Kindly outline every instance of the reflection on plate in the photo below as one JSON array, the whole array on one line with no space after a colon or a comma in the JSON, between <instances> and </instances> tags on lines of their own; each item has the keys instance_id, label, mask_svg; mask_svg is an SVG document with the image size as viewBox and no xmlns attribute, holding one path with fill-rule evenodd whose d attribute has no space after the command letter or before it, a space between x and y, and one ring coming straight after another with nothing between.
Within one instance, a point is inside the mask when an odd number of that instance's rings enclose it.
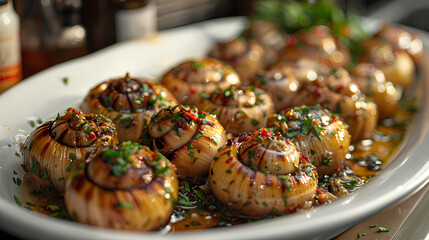
<instances>
[{"instance_id":1,"label":"reflection on plate","mask_svg":"<svg viewBox=\"0 0 429 240\"><path fill-rule=\"evenodd\" d=\"M363 188L334 202L303 213L299 213L289 216L231 227L191 232L183 232L165 236L159 233L123 232L97 228L44 216L17 206L14 196L19 196L20 187L13 183L13 178L22 177L21 160L19 156L19 144L32 129L28 121L41 119L45 122L58 112L64 112L66 108L76 106L90 89L98 83L114 76L120 76L127 72L136 76L154 78L175 64L186 59L204 56L214 41L226 39L235 35L243 28L245 21L242 17L216 20L162 32L157 37L118 44L86 57L56 66L33 76L0 96L0 177L2 184L0 188L0 217L3 229L15 235L28 238L52 239L163 239L167 238L180 239L227 239L231 238L254 239L265 239L274 238L289 239L330 238L343 231L353 224L379 211L415 191L429 179L429 149L423 144L429 140L426 120L429 116L428 96L422 96L420 110L415 116L402 145L389 165ZM419 80L422 92L428 91L429 72L423 72ZM62 81L65 77L69 79L67 85ZM425 60L424 65L429 65Z\"/></svg>"}]
</instances>

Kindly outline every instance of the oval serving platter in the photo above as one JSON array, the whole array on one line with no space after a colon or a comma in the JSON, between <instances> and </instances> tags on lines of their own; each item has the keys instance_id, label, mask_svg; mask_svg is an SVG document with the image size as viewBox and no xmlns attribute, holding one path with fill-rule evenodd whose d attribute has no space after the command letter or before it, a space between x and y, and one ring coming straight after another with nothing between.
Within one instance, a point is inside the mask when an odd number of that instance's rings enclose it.
<instances>
[{"instance_id":1,"label":"oval serving platter","mask_svg":"<svg viewBox=\"0 0 429 240\"><path fill-rule=\"evenodd\" d=\"M429 142L428 122L429 116L429 96L421 93L429 93L429 63L425 58L418 81L419 87L419 111L414 115L403 141L392 158L390 164L362 188L333 202L302 213L226 228L218 228L201 231L189 231L171 234L159 232L127 232L98 228L42 215L19 206L15 198L19 199L21 189L13 182L13 178L22 178L23 172L21 167L22 159L18 156L20 144L33 129L28 121L48 120L58 113L64 112L67 108L77 106L88 91L98 83L115 76L120 76L128 72L133 75L154 79L170 67L186 59L203 57L215 41L225 40L238 34L246 24L245 18L235 17L214 20L165 31L156 36L140 40L117 44L95 53L45 70L27 79L0 96L0 213L1 229L19 237L36 239L202 239L325 239L333 237L358 222L411 195L429 181L429 149L425 143Z\"/></svg>"}]
</instances>

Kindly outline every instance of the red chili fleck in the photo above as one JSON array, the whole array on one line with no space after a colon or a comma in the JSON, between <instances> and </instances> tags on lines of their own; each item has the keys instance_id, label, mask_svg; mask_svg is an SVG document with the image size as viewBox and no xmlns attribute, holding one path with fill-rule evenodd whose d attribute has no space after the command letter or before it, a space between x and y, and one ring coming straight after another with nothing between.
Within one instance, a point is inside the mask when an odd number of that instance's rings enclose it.
<instances>
[{"instance_id":1,"label":"red chili fleck","mask_svg":"<svg viewBox=\"0 0 429 240\"><path fill-rule=\"evenodd\" d=\"M339 120L339 118L335 117L331 120L334 122L340 121Z\"/></svg>"},{"instance_id":2,"label":"red chili fleck","mask_svg":"<svg viewBox=\"0 0 429 240\"><path fill-rule=\"evenodd\" d=\"M316 194L319 194L327 192L325 191L327 190L317 189L316 190Z\"/></svg>"},{"instance_id":3,"label":"red chili fleck","mask_svg":"<svg viewBox=\"0 0 429 240\"><path fill-rule=\"evenodd\" d=\"M255 131L254 132L254 136L258 136L259 135L259 131L257 130Z\"/></svg>"},{"instance_id":4,"label":"red chili fleck","mask_svg":"<svg viewBox=\"0 0 429 240\"><path fill-rule=\"evenodd\" d=\"M294 208L288 208L290 209L286 209L285 211L287 214L291 214L296 212L296 209Z\"/></svg>"},{"instance_id":5,"label":"red chili fleck","mask_svg":"<svg viewBox=\"0 0 429 240\"><path fill-rule=\"evenodd\" d=\"M310 162L308 158L304 156L302 158L304 162L309 163Z\"/></svg>"},{"instance_id":6,"label":"red chili fleck","mask_svg":"<svg viewBox=\"0 0 429 240\"><path fill-rule=\"evenodd\" d=\"M262 128L261 132L261 136L264 137L271 137L272 136L272 132L268 131L266 128Z\"/></svg>"},{"instance_id":7,"label":"red chili fleck","mask_svg":"<svg viewBox=\"0 0 429 240\"><path fill-rule=\"evenodd\" d=\"M291 47L297 44L297 38L294 36L290 36L287 40L287 47Z\"/></svg>"},{"instance_id":8,"label":"red chili fleck","mask_svg":"<svg viewBox=\"0 0 429 240\"><path fill-rule=\"evenodd\" d=\"M158 155L158 153L154 153L152 156L152 158L156 158Z\"/></svg>"},{"instance_id":9,"label":"red chili fleck","mask_svg":"<svg viewBox=\"0 0 429 240\"><path fill-rule=\"evenodd\" d=\"M238 139L237 137L237 142L240 143L244 141L246 141L250 139L252 137L247 134L241 134L243 135L239 135Z\"/></svg>"},{"instance_id":10,"label":"red chili fleck","mask_svg":"<svg viewBox=\"0 0 429 240\"><path fill-rule=\"evenodd\" d=\"M320 96L321 95L321 91L320 88L317 88L315 91L316 94Z\"/></svg>"},{"instance_id":11,"label":"red chili fleck","mask_svg":"<svg viewBox=\"0 0 429 240\"><path fill-rule=\"evenodd\" d=\"M173 89L173 91L177 92L179 90L178 86L175 86Z\"/></svg>"},{"instance_id":12,"label":"red chili fleck","mask_svg":"<svg viewBox=\"0 0 429 240\"><path fill-rule=\"evenodd\" d=\"M188 117L195 121L199 118L197 117L196 116L191 114L187 112L183 113Z\"/></svg>"},{"instance_id":13,"label":"red chili fleck","mask_svg":"<svg viewBox=\"0 0 429 240\"><path fill-rule=\"evenodd\" d=\"M144 161L144 160L143 156L139 156L138 159L140 161Z\"/></svg>"},{"instance_id":14,"label":"red chili fleck","mask_svg":"<svg viewBox=\"0 0 429 240\"><path fill-rule=\"evenodd\" d=\"M286 114L292 110L290 109L286 109L284 112L284 114Z\"/></svg>"},{"instance_id":15,"label":"red chili fleck","mask_svg":"<svg viewBox=\"0 0 429 240\"><path fill-rule=\"evenodd\" d=\"M197 93L197 91L193 85L190 85L189 88L190 93L193 94Z\"/></svg>"},{"instance_id":16,"label":"red chili fleck","mask_svg":"<svg viewBox=\"0 0 429 240\"><path fill-rule=\"evenodd\" d=\"M89 134L89 138L87 139L92 140L95 138L96 138L96 134L92 132Z\"/></svg>"},{"instance_id":17,"label":"red chili fleck","mask_svg":"<svg viewBox=\"0 0 429 240\"><path fill-rule=\"evenodd\" d=\"M225 162L226 163L230 163L233 159L233 157L229 157Z\"/></svg>"}]
</instances>

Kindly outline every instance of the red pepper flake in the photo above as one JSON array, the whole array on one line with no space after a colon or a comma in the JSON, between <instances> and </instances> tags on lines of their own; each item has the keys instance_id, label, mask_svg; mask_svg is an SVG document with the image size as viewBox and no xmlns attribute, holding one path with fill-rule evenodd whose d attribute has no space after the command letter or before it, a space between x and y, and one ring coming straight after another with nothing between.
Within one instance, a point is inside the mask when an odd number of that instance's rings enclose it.
<instances>
[{"instance_id":1,"label":"red pepper flake","mask_svg":"<svg viewBox=\"0 0 429 240\"><path fill-rule=\"evenodd\" d=\"M331 120L334 122L340 121L339 120L339 118L335 117Z\"/></svg>"},{"instance_id":2,"label":"red pepper flake","mask_svg":"<svg viewBox=\"0 0 429 240\"><path fill-rule=\"evenodd\" d=\"M317 88L315 91L316 94L320 96L321 95L321 91L320 88Z\"/></svg>"},{"instance_id":3,"label":"red pepper flake","mask_svg":"<svg viewBox=\"0 0 429 240\"><path fill-rule=\"evenodd\" d=\"M96 134L92 132L89 134L89 138L87 139L92 140L95 138L96 138Z\"/></svg>"},{"instance_id":4,"label":"red pepper flake","mask_svg":"<svg viewBox=\"0 0 429 240\"><path fill-rule=\"evenodd\" d=\"M254 132L254 136L258 136L259 135L259 131L257 130L255 131Z\"/></svg>"},{"instance_id":5,"label":"red pepper flake","mask_svg":"<svg viewBox=\"0 0 429 240\"><path fill-rule=\"evenodd\" d=\"M154 153L152 156L153 160L154 159L158 156L158 153Z\"/></svg>"},{"instance_id":6,"label":"red pepper flake","mask_svg":"<svg viewBox=\"0 0 429 240\"><path fill-rule=\"evenodd\" d=\"M189 88L190 93L193 94L197 93L197 91L193 85L190 85Z\"/></svg>"},{"instance_id":7,"label":"red pepper flake","mask_svg":"<svg viewBox=\"0 0 429 240\"><path fill-rule=\"evenodd\" d=\"M196 116L191 114L192 113L186 112L184 114L191 119L195 121L199 118L197 117Z\"/></svg>"},{"instance_id":8,"label":"red pepper flake","mask_svg":"<svg viewBox=\"0 0 429 240\"><path fill-rule=\"evenodd\" d=\"M174 93L175 92L179 91L178 85L177 87L176 85L173 89Z\"/></svg>"},{"instance_id":9,"label":"red pepper flake","mask_svg":"<svg viewBox=\"0 0 429 240\"><path fill-rule=\"evenodd\" d=\"M290 214L295 213L296 212L296 208L290 208L288 209L287 210L286 208L285 213Z\"/></svg>"},{"instance_id":10,"label":"red pepper flake","mask_svg":"<svg viewBox=\"0 0 429 240\"><path fill-rule=\"evenodd\" d=\"M303 156L302 157L303 161L309 163L310 163L309 159L307 157Z\"/></svg>"},{"instance_id":11,"label":"red pepper flake","mask_svg":"<svg viewBox=\"0 0 429 240\"><path fill-rule=\"evenodd\" d=\"M289 36L291 37L287 38L287 47L291 47L297 44L297 38L294 36Z\"/></svg>"},{"instance_id":12,"label":"red pepper flake","mask_svg":"<svg viewBox=\"0 0 429 240\"><path fill-rule=\"evenodd\" d=\"M244 141L246 141L250 139L252 137L247 134L242 134L244 135L240 135L237 139L237 142L240 143Z\"/></svg>"},{"instance_id":13,"label":"red pepper flake","mask_svg":"<svg viewBox=\"0 0 429 240\"><path fill-rule=\"evenodd\" d=\"M271 137L272 136L272 132L268 131L266 128L262 128L261 131L261 136L264 137Z\"/></svg>"},{"instance_id":14,"label":"red pepper flake","mask_svg":"<svg viewBox=\"0 0 429 240\"><path fill-rule=\"evenodd\" d=\"M228 159L224 162L228 164L229 163L233 160L233 157L232 156L228 158Z\"/></svg>"},{"instance_id":15,"label":"red pepper flake","mask_svg":"<svg viewBox=\"0 0 429 240\"><path fill-rule=\"evenodd\" d=\"M284 114L286 114L292 110L288 108L288 110L287 108L284 112Z\"/></svg>"},{"instance_id":16,"label":"red pepper flake","mask_svg":"<svg viewBox=\"0 0 429 240\"><path fill-rule=\"evenodd\" d=\"M316 194L321 194L326 192L326 190L318 189L316 189Z\"/></svg>"}]
</instances>

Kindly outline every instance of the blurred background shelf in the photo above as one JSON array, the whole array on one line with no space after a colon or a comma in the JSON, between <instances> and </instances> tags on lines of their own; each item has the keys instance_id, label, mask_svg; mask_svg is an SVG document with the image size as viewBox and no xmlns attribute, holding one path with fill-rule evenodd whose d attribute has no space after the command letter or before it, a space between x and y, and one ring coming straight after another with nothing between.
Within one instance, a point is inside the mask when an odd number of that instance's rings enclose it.
<instances>
[{"instance_id":1,"label":"blurred background shelf","mask_svg":"<svg viewBox=\"0 0 429 240\"><path fill-rule=\"evenodd\" d=\"M121 0L40 0L33 1L25 0L13 0L14 7L21 19L23 70L24 79L46 68L99 50L117 42L115 35L115 14L118 10L118 3L123 5L128 2L132 4L141 4L148 1L142 0L133 0L129 1ZM251 15L255 0L151 0L156 3L157 11L156 27L158 31L215 18L245 15ZM404 24L425 30L429 30L429 1L423 0L366 0L362 1L336 0L343 9L351 9L363 16L370 16Z\"/></svg>"}]
</instances>

